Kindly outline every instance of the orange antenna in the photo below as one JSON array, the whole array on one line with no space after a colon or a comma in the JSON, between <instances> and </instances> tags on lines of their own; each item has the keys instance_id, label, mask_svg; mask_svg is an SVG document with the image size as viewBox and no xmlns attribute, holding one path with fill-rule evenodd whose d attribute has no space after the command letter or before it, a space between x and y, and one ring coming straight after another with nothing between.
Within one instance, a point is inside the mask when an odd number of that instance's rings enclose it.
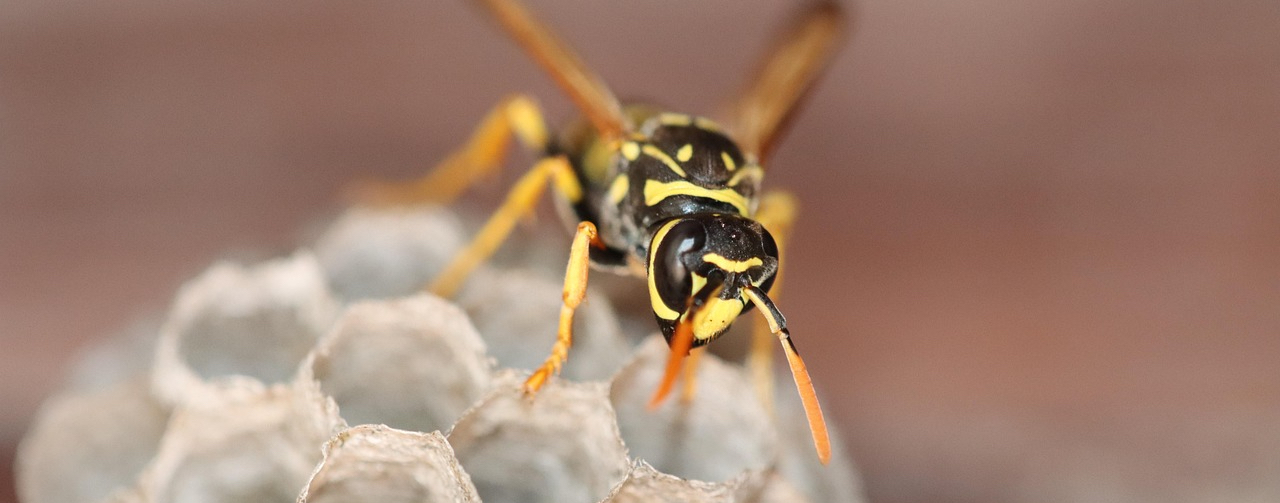
<instances>
[{"instance_id":1,"label":"orange antenna","mask_svg":"<svg viewBox=\"0 0 1280 503\"><path fill-rule=\"evenodd\" d=\"M755 286L746 286L744 291L751 301L761 308L760 311L767 321L772 333L778 337L784 349L809 425L814 443L820 462L824 465L829 463L831 456L831 449L828 431L816 393L806 367L797 351L785 325L785 319L765 293Z\"/></svg>"}]
</instances>

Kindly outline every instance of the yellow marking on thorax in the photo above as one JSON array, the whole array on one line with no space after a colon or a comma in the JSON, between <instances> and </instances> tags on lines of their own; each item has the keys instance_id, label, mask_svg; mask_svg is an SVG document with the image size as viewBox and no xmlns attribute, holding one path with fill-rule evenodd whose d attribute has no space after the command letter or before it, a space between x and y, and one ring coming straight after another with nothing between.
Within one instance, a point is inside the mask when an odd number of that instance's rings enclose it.
<instances>
[{"instance_id":1,"label":"yellow marking on thorax","mask_svg":"<svg viewBox=\"0 0 1280 503\"><path fill-rule=\"evenodd\" d=\"M729 188L719 189L710 189L696 185L686 180L679 180L671 182L664 182L653 180L647 180L644 187L645 205L654 206L669 197L683 195L706 198L730 204L738 210L740 215L748 215L749 202L745 196Z\"/></svg>"},{"instance_id":2,"label":"yellow marking on thorax","mask_svg":"<svg viewBox=\"0 0 1280 503\"><path fill-rule=\"evenodd\" d=\"M706 118L700 117L694 118L694 125L699 128L705 130L716 132L720 132L721 128L718 124L711 120Z\"/></svg>"},{"instance_id":3,"label":"yellow marking on thorax","mask_svg":"<svg viewBox=\"0 0 1280 503\"><path fill-rule=\"evenodd\" d=\"M651 309L657 316L665 320L676 320L681 314L666 306L662 299L656 287L656 274L654 270L657 248L673 226L681 221L680 219L673 219L657 230L650 245L648 261L647 281L650 297Z\"/></svg>"},{"instance_id":4,"label":"yellow marking on thorax","mask_svg":"<svg viewBox=\"0 0 1280 503\"><path fill-rule=\"evenodd\" d=\"M730 155L726 152L722 151L721 154L722 161L725 165L729 172L735 171L737 168L736 164Z\"/></svg>"},{"instance_id":5,"label":"yellow marking on thorax","mask_svg":"<svg viewBox=\"0 0 1280 503\"><path fill-rule=\"evenodd\" d=\"M608 190L608 198L611 203L616 205L621 203L627 195L629 187L629 181L626 174L621 174L616 177L611 184Z\"/></svg>"},{"instance_id":6,"label":"yellow marking on thorax","mask_svg":"<svg viewBox=\"0 0 1280 503\"><path fill-rule=\"evenodd\" d=\"M618 152L620 143L616 141L597 140L590 143L586 150L582 155L582 168L584 177L588 180L597 183L604 181L608 175L609 170L614 162L614 154Z\"/></svg>"},{"instance_id":7,"label":"yellow marking on thorax","mask_svg":"<svg viewBox=\"0 0 1280 503\"><path fill-rule=\"evenodd\" d=\"M687 177L686 173L676 162L676 161L652 144L646 144L640 149L643 153L659 160L660 161L680 177L683 178Z\"/></svg>"},{"instance_id":8,"label":"yellow marking on thorax","mask_svg":"<svg viewBox=\"0 0 1280 503\"><path fill-rule=\"evenodd\" d=\"M758 257L752 257L744 261L732 260L715 253L708 253L703 255L703 260L714 265L727 272L741 273L746 271L753 267L757 267L763 265L762 259Z\"/></svg>"},{"instance_id":9,"label":"yellow marking on thorax","mask_svg":"<svg viewBox=\"0 0 1280 503\"><path fill-rule=\"evenodd\" d=\"M671 126L688 126L694 122L694 120L690 115L675 113L663 113L658 116L659 122L664 125Z\"/></svg>"},{"instance_id":10,"label":"yellow marking on thorax","mask_svg":"<svg viewBox=\"0 0 1280 503\"><path fill-rule=\"evenodd\" d=\"M691 272L691 284L690 295L695 294L703 289L708 282L708 278L695 272Z\"/></svg>"},{"instance_id":11,"label":"yellow marking on thorax","mask_svg":"<svg viewBox=\"0 0 1280 503\"><path fill-rule=\"evenodd\" d=\"M727 183L728 186L735 187L741 183L746 178L751 178L753 182L758 182L763 176L763 170L757 164L748 164L734 174Z\"/></svg>"},{"instance_id":12,"label":"yellow marking on thorax","mask_svg":"<svg viewBox=\"0 0 1280 503\"><path fill-rule=\"evenodd\" d=\"M621 147L620 150L622 154L627 160L632 161L636 160L639 156L641 149L639 144L635 142L624 142Z\"/></svg>"},{"instance_id":13,"label":"yellow marking on thorax","mask_svg":"<svg viewBox=\"0 0 1280 503\"><path fill-rule=\"evenodd\" d=\"M686 162L690 160L692 156L693 150L692 144L686 144L677 151L676 155L676 159L681 162Z\"/></svg>"}]
</instances>

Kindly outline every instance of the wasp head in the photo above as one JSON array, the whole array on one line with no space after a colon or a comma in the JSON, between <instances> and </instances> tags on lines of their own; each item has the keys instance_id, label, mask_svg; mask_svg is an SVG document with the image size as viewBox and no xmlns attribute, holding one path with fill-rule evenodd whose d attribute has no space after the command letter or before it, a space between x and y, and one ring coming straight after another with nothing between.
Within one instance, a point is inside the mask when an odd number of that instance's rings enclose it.
<instances>
[{"instance_id":1,"label":"wasp head","mask_svg":"<svg viewBox=\"0 0 1280 503\"><path fill-rule=\"evenodd\" d=\"M701 214L672 219L659 225L648 251L648 281L651 305L660 326L669 342L678 323L692 323L694 346L703 345L725 332L741 313L752 306L745 289L754 289L759 292L767 292L774 282L778 265L778 248L772 236L757 222L737 215L721 214Z\"/></svg>"}]
</instances>

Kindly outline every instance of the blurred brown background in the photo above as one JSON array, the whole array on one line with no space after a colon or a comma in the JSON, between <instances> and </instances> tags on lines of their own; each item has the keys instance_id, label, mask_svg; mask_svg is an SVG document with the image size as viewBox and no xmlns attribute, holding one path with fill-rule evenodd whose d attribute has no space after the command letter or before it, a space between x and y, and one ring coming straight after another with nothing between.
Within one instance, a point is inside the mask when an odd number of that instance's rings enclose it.
<instances>
[{"instance_id":1,"label":"blurred brown background","mask_svg":"<svg viewBox=\"0 0 1280 503\"><path fill-rule=\"evenodd\" d=\"M777 154L766 185L791 189L804 200L783 308L875 502L1118 501L1280 501L1280 69L1280 4L1272 0L1221 2L1146 0L980 0L964 2L862 0L856 32ZM233 250L288 251L306 225L335 210L334 192L356 176L417 174L462 140L479 117L506 92L532 91L558 120L572 114L566 101L517 49L465 1L163 1L11 0L0 4L0 338L0 459L7 459L42 398L56 388L74 351L164 307L178 284ZM789 7L788 3L530 1L623 96L653 98L680 110L711 112L735 86ZM13 496L7 467L0 467L0 501Z\"/></svg>"}]
</instances>

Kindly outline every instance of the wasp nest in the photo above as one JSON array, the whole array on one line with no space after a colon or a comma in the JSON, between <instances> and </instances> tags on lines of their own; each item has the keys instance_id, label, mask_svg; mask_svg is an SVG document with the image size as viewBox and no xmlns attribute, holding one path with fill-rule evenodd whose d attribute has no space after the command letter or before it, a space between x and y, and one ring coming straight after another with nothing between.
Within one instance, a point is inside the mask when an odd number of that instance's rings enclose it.
<instances>
[{"instance_id":1,"label":"wasp nest","mask_svg":"<svg viewBox=\"0 0 1280 503\"><path fill-rule=\"evenodd\" d=\"M417 292L463 244L462 224L444 210L351 210L309 247L289 257L251 266L217 264L182 288L162 326L116 342L86 358L71 387L46 403L21 448L18 470L20 496L27 503L92 502L336 502L341 501L440 502L850 502L862 500L853 467L838 449L830 467L817 464L799 405L784 398L772 413L760 405L742 368L707 356L699 368L698 393L689 401L674 397L653 412L644 407L666 363L667 348L660 336L648 336L634 350L606 296L594 293L578 312L573 350L561 378L551 380L533 400L521 393L522 378L544 358L554 336L561 294L559 271L535 267L478 270L455 303Z\"/></svg>"}]
</instances>

